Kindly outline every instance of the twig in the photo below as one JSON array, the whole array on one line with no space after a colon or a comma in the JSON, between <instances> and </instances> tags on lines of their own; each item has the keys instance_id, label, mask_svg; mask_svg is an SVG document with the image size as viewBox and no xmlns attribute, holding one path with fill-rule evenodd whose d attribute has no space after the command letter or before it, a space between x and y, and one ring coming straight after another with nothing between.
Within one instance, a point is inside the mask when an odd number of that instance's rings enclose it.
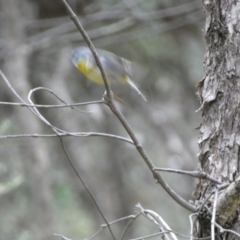
<instances>
[{"instance_id":1,"label":"twig","mask_svg":"<svg viewBox=\"0 0 240 240\"><path fill-rule=\"evenodd\" d=\"M218 196L218 190L219 189L215 188L214 193L215 194L214 197L213 208L211 222L211 240L215 240L215 224L216 220L215 222L216 216L216 208Z\"/></svg>"},{"instance_id":2,"label":"twig","mask_svg":"<svg viewBox=\"0 0 240 240\"><path fill-rule=\"evenodd\" d=\"M90 240L96 237L104 228L103 227L101 228L90 237L83 240Z\"/></svg>"},{"instance_id":3,"label":"twig","mask_svg":"<svg viewBox=\"0 0 240 240\"><path fill-rule=\"evenodd\" d=\"M158 225L162 233L165 230L167 230L170 235L171 236L173 240L178 240L176 236L172 231L172 230L160 215L155 212L151 210L145 209L142 207L140 203L139 202L136 206L136 208L138 208L142 214L146 217L151 221L157 225ZM168 239L170 238L166 235L164 236Z\"/></svg>"},{"instance_id":4,"label":"twig","mask_svg":"<svg viewBox=\"0 0 240 240\"><path fill-rule=\"evenodd\" d=\"M113 99L113 95L108 81L107 77L97 53L95 48L87 34L77 17L76 15L69 5L66 0L62 0L62 1L66 8L70 16L70 17L74 23L84 39L88 45L92 53L98 67L101 73L103 79L107 94L108 99Z\"/></svg>"},{"instance_id":5,"label":"twig","mask_svg":"<svg viewBox=\"0 0 240 240\"><path fill-rule=\"evenodd\" d=\"M164 180L160 174L154 171L156 168L153 163L149 157L147 153L138 140L129 124L126 120L122 113L120 112L113 101L108 101L107 104L115 115L119 120L120 121L132 140L133 140L135 146L140 155L143 159L153 174L154 177L171 197L183 207L189 210L189 211L196 212L197 208L191 204L189 203L176 193Z\"/></svg>"},{"instance_id":6,"label":"twig","mask_svg":"<svg viewBox=\"0 0 240 240\"><path fill-rule=\"evenodd\" d=\"M128 219L135 219L139 214L135 215L131 215L117 219L108 223L110 225L112 225L119 222L124 221ZM106 224L102 224L101 227L107 227L107 225Z\"/></svg>"},{"instance_id":7,"label":"twig","mask_svg":"<svg viewBox=\"0 0 240 240\"><path fill-rule=\"evenodd\" d=\"M194 223L193 225L192 217L195 215L197 215L197 213L192 213L194 214L190 214L189 218L190 222L190 240L193 240L194 239L193 234L193 229Z\"/></svg>"},{"instance_id":8,"label":"twig","mask_svg":"<svg viewBox=\"0 0 240 240\"><path fill-rule=\"evenodd\" d=\"M239 237L240 237L240 234L235 231L228 229L223 228L223 227L216 222L213 224L218 228L219 228L220 233L228 232L233 234ZM210 214L212 214L211 210L206 206L206 208Z\"/></svg>"},{"instance_id":9,"label":"twig","mask_svg":"<svg viewBox=\"0 0 240 240\"><path fill-rule=\"evenodd\" d=\"M198 178L206 179L218 184L222 184L223 183L219 181L213 177L204 172L200 171L188 171L175 169L167 168L155 168L154 171L160 171L165 172L176 173L186 175L193 177Z\"/></svg>"},{"instance_id":10,"label":"twig","mask_svg":"<svg viewBox=\"0 0 240 240\"><path fill-rule=\"evenodd\" d=\"M48 105L32 104L23 103L7 102L0 102L0 105L5 105L16 106L29 107L46 108L57 108L70 107L83 106L95 104L104 104L104 101L102 100L96 100L98 101L94 101L79 103L75 103L67 104L69 103L64 104L54 105ZM87 112L90 113L92 112Z\"/></svg>"},{"instance_id":11,"label":"twig","mask_svg":"<svg viewBox=\"0 0 240 240\"><path fill-rule=\"evenodd\" d=\"M45 138L58 137L69 137L67 136L76 137L92 137L90 136L97 137L107 137L123 141L128 143L133 144L132 140L127 138L116 135L104 133L94 132L75 132L77 133L65 132L67 133L49 134L28 134L10 135L5 135L1 136L0 134L0 139L12 138L16 138L31 137L36 138L41 137Z\"/></svg>"},{"instance_id":12,"label":"twig","mask_svg":"<svg viewBox=\"0 0 240 240\"><path fill-rule=\"evenodd\" d=\"M139 237L138 238L128 239L131 240L141 240L154 237L164 235L170 232L168 231L163 231L165 232L160 232L148 235Z\"/></svg>"},{"instance_id":13,"label":"twig","mask_svg":"<svg viewBox=\"0 0 240 240\"><path fill-rule=\"evenodd\" d=\"M115 237L103 213L97 203L93 195L89 189L88 189L80 175L76 169L74 165L66 151L63 141L60 135L62 132L67 133L63 131L54 126L40 114L36 107L30 108L32 107L26 107L32 112L41 120L53 130L59 138L64 152L71 166L88 193L98 209L98 210L105 222L108 226L108 228L114 240L115 240ZM3 79L10 89L14 94L17 98L25 104L25 102L19 95L12 86L5 75L3 74L1 70L0 69L0 74ZM34 105L31 99L31 93L28 97L28 100Z\"/></svg>"},{"instance_id":14,"label":"twig","mask_svg":"<svg viewBox=\"0 0 240 240\"><path fill-rule=\"evenodd\" d=\"M67 105L68 105L65 101L56 94L50 89L43 87L36 87L38 88L31 89L28 96L29 96L30 99L31 97L31 96L34 92L39 91L41 90L46 91L50 93L54 96L61 102ZM73 107L70 108L80 111L79 110Z\"/></svg>"},{"instance_id":15,"label":"twig","mask_svg":"<svg viewBox=\"0 0 240 240\"><path fill-rule=\"evenodd\" d=\"M131 220L129 221L136 219L137 216L138 218L139 214L135 215L130 215L126 217L121 218L108 223L108 225L106 224L102 224L100 229L99 229L90 237L84 240L90 240L96 237L104 228L109 227L109 225L111 225L121 221L123 221L130 218Z\"/></svg>"},{"instance_id":16,"label":"twig","mask_svg":"<svg viewBox=\"0 0 240 240\"><path fill-rule=\"evenodd\" d=\"M81 182L84 187L93 201L98 210L98 211L105 222L114 240L116 240L116 239L111 229L110 225L104 215L93 194L92 193L83 180L76 168L74 164L66 150L62 138L59 138L64 152L69 162L78 178Z\"/></svg>"},{"instance_id":17,"label":"twig","mask_svg":"<svg viewBox=\"0 0 240 240\"><path fill-rule=\"evenodd\" d=\"M123 240L125 235L127 231L127 230L134 220L139 217L141 213L137 213L139 214L133 215L133 218L130 219L124 228L120 238L120 240Z\"/></svg>"},{"instance_id":18,"label":"twig","mask_svg":"<svg viewBox=\"0 0 240 240\"><path fill-rule=\"evenodd\" d=\"M215 226L218 227L221 233L228 232L233 234L239 237L240 239L240 234L238 232L228 229L226 229L222 227L217 223L215 221Z\"/></svg>"},{"instance_id":19,"label":"twig","mask_svg":"<svg viewBox=\"0 0 240 240\"><path fill-rule=\"evenodd\" d=\"M55 233L52 235L61 237L62 240L73 240L71 239L66 237L60 234Z\"/></svg>"}]
</instances>

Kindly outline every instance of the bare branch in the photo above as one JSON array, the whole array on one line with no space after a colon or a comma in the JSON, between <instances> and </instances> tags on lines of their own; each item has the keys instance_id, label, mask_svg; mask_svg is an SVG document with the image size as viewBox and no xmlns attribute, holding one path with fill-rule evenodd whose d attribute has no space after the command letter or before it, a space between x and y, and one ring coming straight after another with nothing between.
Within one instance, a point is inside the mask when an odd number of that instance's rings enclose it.
<instances>
[{"instance_id":1,"label":"bare branch","mask_svg":"<svg viewBox=\"0 0 240 240\"><path fill-rule=\"evenodd\" d=\"M28 134L10 135L5 135L1 136L0 134L0 139L13 138L17 138L30 137L37 138L41 137L45 138L60 137L69 137L67 136L76 137L92 137L90 136L99 137L105 137L112 138L114 139L123 141L128 143L133 144L132 140L127 138L126 138L116 135L104 133L94 132L75 132L77 133L65 132L67 133L49 134Z\"/></svg>"},{"instance_id":2,"label":"bare branch","mask_svg":"<svg viewBox=\"0 0 240 240\"><path fill-rule=\"evenodd\" d=\"M219 227L220 233L228 232L233 234L239 237L240 237L240 234L235 231L228 229L223 228L221 225L216 222L214 224L218 229ZM205 206L207 210L210 214L212 214L211 210L206 206Z\"/></svg>"},{"instance_id":3,"label":"bare branch","mask_svg":"<svg viewBox=\"0 0 240 240\"><path fill-rule=\"evenodd\" d=\"M59 138L63 150L71 166L75 172L78 178L81 182L86 190L93 201L103 219L108 226L108 228L114 240L115 240L115 237L102 211L95 198L88 187L87 187L85 183L81 177L73 163L66 150L62 139L61 136L58 135L62 133L68 133L54 126L46 119L40 114L36 107L30 108L32 107L28 107L28 109L32 112L41 120L53 130ZM14 93L14 95L24 103L26 103L25 102L15 90L10 83L4 74L0 70L0 74L5 82L13 93ZM34 105L31 99L31 92L28 97L28 100Z\"/></svg>"},{"instance_id":4,"label":"bare branch","mask_svg":"<svg viewBox=\"0 0 240 240\"><path fill-rule=\"evenodd\" d=\"M130 215L126 217L121 218L108 223L108 225L104 224L102 224L100 229L95 232L92 236L84 240L90 240L96 237L102 230L110 225L114 224L118 222L123 221L127 219L131 219L130 220L128 223L133 221L141 214L136 214L138 215Z\"/></svg>"},{"instance_id":5,"label":"bare branch","mask_svg":"<svg viewBox=\"0 0 240 240\"><path fill-rule=\"evenodd\" d=\"M164 235L169 233L169 231L162 231L164 232L160 232L148 235L139 237L138 238L128 239L131 240L141 240L154 237L163 235L166 236Z\"/></svg>"},{"instance_id":6,"label":"bare branch","mask_svg":"<svg viewBox=\"0 0 240 240\"><path fill-rule=\"evenodd\" d=\"M190 240L193 240L194 239L193 232L193 228L194 224L192 220L192 217L198 214L199 213L192 213L194 214L190 214L189 218L190 222Z\"/></svg>"},{"instance_id":7,"label":"bare branch","mask_svg":"<svg viewBox=\"0 0 240 240\"><path fill-rule=\"evenodd\" d=\"M93 194L88 187L79 173L76 168L72 160L66 150L65 146L63 142L63 140L61 137L59 138L62 146L62 148L72 168L80 181L88 193L98 210L98 211L105 222L113 239L116 240L116 239L113 233L109 223L108 222L100 207Z\"/></svg>"},{"instance_id":8,"label":"bare branch","mask_svg":"<svg viewBox=\"0 0 240 240\"><path fill-rule=\"evenodd\" d=\"M120 238L120 240L123 240L128 228L129 228L133 221L140 216L140 213L136 215L133 215L133 218L130 219L124 228Z\"/></svg>"},{"instance_id":9,"label":"bare branch","mask_svg":"<svg viewBox=\"0 0 240 240\"><path fill-rule=\"evenodd\" d=\"M69 5L66 0L62 0L62 1L66 8L70 16L70 17L81 34L84 39L88 45L92 53L98 67L101 73L103 79L107 94L107 98L111 100L113 99L113 95L108 81L107 77L100 60L99 59L98 55L94 46L87 34L77 17Z\"/></svg>"},{"instance_id":10,"label":"bare branch","mask_svg":"<svg viewBox=\"0 0 240 240\"><path fill-rule=\"evenodd\" d=\"M218 190L216 187L214 191L215 193L214 197L213 208L211 222L211 240L215 240L215 226L216 212L216 208L218 196Z\"/></svg>"},{"instance_id":11,"label":"bare branch","mask_svg":"<svg viewBox=\"0 0 240 240\"><path fill-rule=\"evenodd\" d=\"M160 215L155 212L151 210L145 209L142 207L140 203L139 202L136 206L144 216L145 216L151 221L157 225L158 225L162 233L165 230L167 230L170 235L171 236L173 240L178 240L176 236L172 231L172 230ZM168 236L166 235L165 236L168 240Z\"/></svg>"},{"instance_id":12,"label":"bare branch","mask_svg":"<svg viewBox=\"0 0 240 240\"><path fill-rule=\"evenodd\" d=\"M223 228L217 223L215 223L216 227L218 227L219 228L221 233L228 232L233 234L239 237L240 237L240 234L235 231L228 229Z\"/></svg>"},{"instance_id":13,"label":"bare branch","mask_svg":"<svg viewBox=\"0 0 240 240\"><path fill-rule=\"evenodd\" d=\"M52 235L61 237L62 240L73 240L69 238L68 238L63 235L55 233Z\"/></svg>"},{"instance_id":14,"label":"bare branch","mask_svg":"<svg viewBox=\"0 0 240 240\"><path fill-rule=\"evenodd\" d=\"M218 184L222 184L223 183L219 181L213 177L204 172L200 171L188 171L175 169L167 168L156 168L153 170L157 171L168 172L181 174L190 176L192 177L205 179L209 180Z\"/></svg>"},{"instance_id":15,"label":"bare branch","mask_svg":"<svg viewBox=\"0 0 240 240\"><path fill-rule=\"evenodd\" d=\"M64 104L54 105L45 105L35 104L31 104L8 102L0 102L0 105L5 105L16 106L29 107L46 108L61 108L70 107L70 108L78 106L84 106L96 104L102 104L105 102L102 100L96 100L98 101L94 101L79 103L75 103L67 104L69 103ZM90 112L84 112L87 113L92 113Z\"/></svg>"},{"instance_id":16,"label":"bare branch","mask_svg":"<svg viewBox=\"0 0 240 240\"><path fill-rule=\"evenodd\" d=\"M195 212L197 211L197 208L185 200L174 191L164 180L160 174L154 171L155 167L153 163L149 157L147 153L138 140L129 124L123 115L117 107L113 99L112 93L107 79L105 73L103 69L100 61L93 45L93 44L76 16L76 15L68 4L66 0L62 0L66 8L69 13L71 18L81 34L88 45L95 59L103 78L106 90L106 94L104 97L105 102L111 110L114 115L116 116L131 138L135 146L141 157L142 157L152 173L154 177L171 197L182 206L190 211Z\"/></svg>"},{"instance_id":17,"label":"bare branch","mask_svg":"<svg viewBox=\"0 0 240 240\"><path fill-rule=\"evenodd\" d=\"M31 89L28 95L28 99L31 99L31 96L34 92L39 91L41 90L46 91L50 93L54 96L61 102L67 105L68 105L65 101L56 94L50 89L43 87L36 87L38 88ZM80 110L73 107L70 107L73 109L77 111L79 111L85 113L87 112Z\"/></svg>"}]
</instances>

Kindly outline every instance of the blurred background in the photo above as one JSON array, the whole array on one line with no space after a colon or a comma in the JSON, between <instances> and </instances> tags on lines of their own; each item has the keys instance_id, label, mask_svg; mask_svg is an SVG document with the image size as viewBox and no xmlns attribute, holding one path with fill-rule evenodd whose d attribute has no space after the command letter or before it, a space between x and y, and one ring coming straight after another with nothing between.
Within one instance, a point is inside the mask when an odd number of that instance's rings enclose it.
<instances>
[{"instance_id":1,"label":"blurred background","mask_svg":"<svg viewBox=\"0 0 240 240\"><path fill-rule=\"evenodd\" d=\"M199 107L195 85L203 76L202 64L205 48L202 30L204 23L204 16L200 1L178 0L101 0L68 0L95 46L115 53L137 64L138 68L137 76L134 80L149 101L145 102L131 89L122 91L124 102L119 107L156 166L188 170L195 170L197 166L197 140L198 132L195 128L200 124L200 114L195 112ZM87 238L97 231L104 222L92 201L69 164L58 138L35 138L22 136L18 138L2 138L0 148L0 239L37 240L61 239L52 233L62 234L71 239L82 239ZM104 88L88 81L72 64L69 59L73 48L86 45L67 13L61 0L0 0L0 67L20 96L26 101L30 90L40 86L48 88L68 103L92 101L101 99ZM64 137L64 143L67 151L81 176L94 195L108 221L112 221L135 213L134 207L139 201L144 208L150 209L161 215L174 231L184 234L189 234L189 212L175 203L155 181L150 172L134 147L124 142L108 138L92 137ZM70 132L105 132L128 137L122 126L106 106L94 104L77 108L85 112L79 112L66 108L38 109L53 125ZM28 134L53 134L52 130L35 117L27 108L0 104L0 136ZM165 172L164 177L173 188L185 199L190 200L195 184L196 179ZM142 217L132 224L126 233L125 239L134 238L157 232L157 227ZM40 104L61 104L53 95L45 91L39 91L33 94L34 102ZM0 85L0 102L20 102L1 78ZM114 224L113 228L114 234L119 237L127 221ZM106 228L95 239L111 239L109 232Z\"/></svg>"}]
</instances>

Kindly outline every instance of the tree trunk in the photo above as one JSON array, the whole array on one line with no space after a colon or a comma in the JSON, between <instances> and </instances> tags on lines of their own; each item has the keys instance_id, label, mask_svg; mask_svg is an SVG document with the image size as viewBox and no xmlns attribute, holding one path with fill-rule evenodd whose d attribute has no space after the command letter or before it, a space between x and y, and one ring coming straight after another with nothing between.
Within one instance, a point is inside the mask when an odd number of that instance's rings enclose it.
<instances>
[{"instance_id":1,"label":"tree trunk","mask_svg":"<svg viewBox=\"0 0 240 240\"><path fill-rule=\"evenodd\" d=\"M206 180L200 180L194 193L196 202L199 206L206 200L203 208L198 217L199 222L198 229L195 225L195 236L200 237L205 237L210 236L213 231L211 224L213 205L216 204L216 218L215 222L224 227L240 233L239 205L240 201L239 180L237 177L239 173L240 147L240 110L240 55L239 51L240 41L239 30L240 32L240 1L230 1L216 0L214 1L204 0L203 4L206 16L206 21L204 30L207 45L207 49L204 62L205 75L203 79L198 85L202 114L202 123L200 127L199 144L200 149L199 156L199 169L211 175L223 183L230 183L230 186L224 189L216 190L216 185ZM221 234L219 228L215 223L215 235L216 239L240 239L238 235L223 231ZM214 191L218 191L218 198L214 201Z\"/></svg>"}]
</instances>

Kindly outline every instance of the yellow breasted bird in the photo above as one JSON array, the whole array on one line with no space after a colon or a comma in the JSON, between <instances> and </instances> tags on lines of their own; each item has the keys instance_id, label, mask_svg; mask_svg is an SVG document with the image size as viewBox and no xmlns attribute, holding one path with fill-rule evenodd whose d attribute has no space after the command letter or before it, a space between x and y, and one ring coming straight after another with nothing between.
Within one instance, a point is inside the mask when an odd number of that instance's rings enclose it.
<instances>
[{"instance_id":1,"label":"yellow breasted bird","mask_svg":"<svg viewBox=\"0 0 240 240\"><path fill-rule=\"evenodd\" d=\"M147 100L145 96L144 96L131 79L132 64L131 62L112 53L101 49L96 49L97 52L102 65L109 81L109 85L118 85L116 84L127 85L134 89L146 102ZM97 84L103 85L104 83L101 73L92 54L92 53L88 47L79 47L73 51L71 60L78 70L82 72L86 77L92 81Z\"/></svg>"}]
</instances>

